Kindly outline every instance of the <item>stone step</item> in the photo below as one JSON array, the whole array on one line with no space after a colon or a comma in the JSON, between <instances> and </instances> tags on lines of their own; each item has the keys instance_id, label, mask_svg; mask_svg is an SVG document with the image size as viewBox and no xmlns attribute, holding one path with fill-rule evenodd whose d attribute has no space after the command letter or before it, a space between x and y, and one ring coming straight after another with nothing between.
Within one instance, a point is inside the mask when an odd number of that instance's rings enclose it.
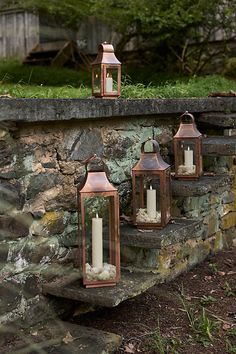
<instances>
[{"instance_id":1,"label":"stone step","mask_svg":"<svg viewBox=\"0 0 236 354\"><path fill-rule=\"evenodd\" d=\"M16 329L12 338L12 332L8 334L11 339L10 342L11 349L7 343L6 350L1 345L1 354L6 354L10 352L14 352L27 354L36 353L65 354L105 354L103 353L111 354L115 352L121 344L122 338L116 334L103 331L66 322L56 319L55 321L44 324L38 325L32 328L24 330L24 336L21 331ZM8 333L4 333L5 337L7 337Z\"/></svg>"},{"instance_id":2,"label":"stone step","mask_svg":"<svg viewBox=\"0 0 236 354\"><path fill-rule=\"evenodd\" d=\"M149 249L162 249L169 246L179 242L184 242L190 238L196 238L200 236L201 232L201 222L197 220L188 219L182 218L176 218L171 220L167 226L163 229L159 230L140 230L133 226L134 225L126 224L121 225L121 246L130 246L138 248Z\"/></svg>"},{"instance_id":3,"label":"stone step","mask_svg":"<svg viewBox=\"0 0 236 354\"><path fill-rule=\"evenodd\" d=\"M103 307L113 307L125 300L136 296L144 292L155 284L157 280L157 275L150 273L132 273L124 271L121 275L121 280L116 286L112 287L91 288L87 289L82 285L82 282L78 275L77 280L74 275L60 276L53 281L43 284L42 291L44 295L52 295L58 297L66 298L72 300L80 301Z\"/></svg>"},{"instance_id":4,"label":"stone step","mask_svg":"<svg viewBox=\"0 0 236 354\"><path fill-rule=\"evenodd\" d=\"M186 197L201 196L206 194L210 192L215 192L218 188L232 185L233 180L233 176L228 174L221 174L223 175L207 176L203 176L198 180L194 181L188 180L184 180L172 179L171 187L172 189L172 197Z\"/></svg>"},{"instance_id":5,"label":"stone step","mask_svg":"<svg viewBox=\"0 0 236 354\"><path fill-rule=\"evenodd\" d=\"M224 128L236 128L236 113L232 113L214 112L205 112L207 113L203 113L197 118L197 122L206 123L210 125L211 125Z\"/></svg>"},{"instance_id":6,"label":"stone step","mask_svg":"<svg viewBox=\"0 0 236 354\"><path fill-rule=\"evenodd\" d=\"M203 155L210 156L231 156L236 155L236 136L209 136L205 138L203 138L203 152L202 150Z\"/></svg>"},{"instance_id":7,"label":"stone step","mask_svg":"<svg viewBox=\"0 0 236 354\"><path fill-rule=\"evenodd\" d=\"M202 152L203 156L232 156L236 155L236 136L225 136L221 135L223 136L211 136L203 137L202 142ZM168 147L170 155L173 155L173 143L169 143Z\"/></svg>"}]
</instances>

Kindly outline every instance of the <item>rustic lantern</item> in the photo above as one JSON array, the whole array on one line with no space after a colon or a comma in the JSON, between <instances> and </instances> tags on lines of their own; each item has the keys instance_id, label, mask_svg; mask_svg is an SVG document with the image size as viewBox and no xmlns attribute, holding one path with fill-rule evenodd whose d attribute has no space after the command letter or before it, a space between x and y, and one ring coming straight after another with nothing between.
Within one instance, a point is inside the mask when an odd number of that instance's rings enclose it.
<instances>
[{"instance_id":1,"label":"rustic lantern","mask_svg":"<svg viewBox=\"0 0 236 354\"><path fill-rule=\"evenodd\" d=\"M141 229L160 229L166 226L170 219L170 180L171 173L170 166L164 162L161 156L158 142L150 138L141 144L141 156L139 161L135 165L132 170L133 203L133 221L136 226ZM145 152L145 144L149 141L152 145L153 152Z\"/></svg>"},{"instance_id":2,"label":"rustic lantern","mask_svg":"<svg viewBox=\"0 0 236 354\"><path fill-rule=\"evenodd\" d=\"M181 120L179 129L173 139L174 148L175 166L175 177L181 179L189 179L194 180L199 178L202 174L202 135L198 130L195 123L193 115L187 112L181 115Z\"/></svg>"},{"instance_id":3,"label":"rustic lantern","mask_svg":"<svg viewBox=\"0 0 236 354\"><path fill-rule=\"evenodd\" d=\"M92 92L93 96L103 98L116 98L120 96L121 76L121 64L116 57L114 53L114 49L112 45L105 42L98 46L98 53L96 58L92 64Z\"/></svg>"},{"instance_id":4,"label":"rustic lantern","mask_svg":"<svg viewBox=\"0 0 236 354\"><path fill-rule=\"evenodd\" d=\"M78 189L78 195L79 237L79 260L83 275L83 284L87 287L113 286L119 281L120 275L120 249L119 226L119 198L117 189L108 181L107 176L104 170L103 166L97 164L98 160L101 164L101 159L95 155L85 161L86 171L86 175L82 184ZM91 167L88 171L88 165ZM96 165L92 166L95 161Z\"/></svg>"}]
</instances>

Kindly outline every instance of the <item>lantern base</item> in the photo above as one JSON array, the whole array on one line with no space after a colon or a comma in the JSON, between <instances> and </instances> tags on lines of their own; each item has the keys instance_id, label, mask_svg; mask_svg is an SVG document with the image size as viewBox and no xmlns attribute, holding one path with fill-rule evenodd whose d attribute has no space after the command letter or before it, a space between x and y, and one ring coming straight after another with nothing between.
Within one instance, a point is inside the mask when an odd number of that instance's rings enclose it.
<instances>
[{"instance_id":1,"label":"lantern base","mask_svg":"<svg viewBox=\"0 0 236 354\"><path fill-rule=\"evenodd\" d=\"M183 180L190 180L195 181L199 180L201 176L197 176L185 175L179 175L175 174L173 177L176 179Z\"/></svg>"},{"instance_id":2,"label":"lantern base","mask_svg":"<svg viewBox=\"0 0 236 354\"><path fill-rule=\"evenodd\" d=\"M162 229L166 227L170 220L168 220L165 224L161 224L149 223L134 223L134 226L138 228L138 229L149 230L158 229Z\"/></svg>"},{"instance_id":3,"label":"lantern base","mask_svg":"<svg viewBox=\"0 0 236 354\"><path fill-rule=\"evenodd\" d=\"M102 95L98 94L93 94L93 98L108 99L115 99L119 97L120 97L120 95L114 94L113 96L112 94L107 96Z\"/></svg>"},{"instance_id":4,"label":"lantern base","mask_svg":"<svg viewBox=\"0 0 236 354\"><path fill-rule=\"evenodd\" d=\"M84 283L85 288L94 288L103 287L116 286L117 283L113 282L115 283L106 283L96 282L98 283L88 284Z\"/></svg>"}]
</instances>

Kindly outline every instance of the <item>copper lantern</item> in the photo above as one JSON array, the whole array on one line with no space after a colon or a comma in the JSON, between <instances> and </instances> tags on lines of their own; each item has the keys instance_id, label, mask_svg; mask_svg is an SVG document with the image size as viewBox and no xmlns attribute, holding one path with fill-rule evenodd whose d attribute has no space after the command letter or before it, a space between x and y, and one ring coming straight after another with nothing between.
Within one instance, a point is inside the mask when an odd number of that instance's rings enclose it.
<instances>
[{"instance_id":1,"label":"copper lantern","mask_svg":"<svg viewBox=\"0 0 236 354\"><path fill-rule=\"evenodd\" d=\"M174 150L175 166L175 177L181 179L190 179L194 180L199 178L202 174L202 135L197 128L194 120L194 116L186 111L185 113L180 116L181 120L179 129L173 139Z\"/></svg>"},{"instance_id":2,"label":"copper lantern","mask_svg":"<svg viewBox=\"0 0 236 354\"><path fill-rule=\"evenodd\" d=\"M121 63L116 57L114 53L114 49L112 45L105 42L98 46L98 53L96 58L92 64L92 95L96 97L105 98L116 98L120 96L121 78Z\"/></svg>"},{"instance_id":3,"label":"copper lantern","mask_svg":"<svg viewBox=\"0 0 236 354\"><path fill-rule=\"evenodd\" d=\"M79 262L82 269L83 279L83 283L87 288L91 287L114 286L119 281L120 275L120 248L119 225L119 198L117 189L109 182L103 167L96 165L92 167L92 162L99 159L94 155L86 161L86 174L83 182L78 189L78 208L79 230Z\"/></svg>"},{"instance_id":4,"label":"copper lantern","mask_svg":"<svg viewBox=\"0 0 236 354\"><path fill-rule=\"evenodd\" d=\"M170 192L171 174L170 165L163 161L161 156L158 142L150 138L141 144L141 156L139 161L135 165L132 170L133 207L133 217L134 225L141 229L160 229L166 226L170 219L170 207L171 201ZM152 145L152 152L145 152L145 144L149 141Z\"/></svg>"}]
</instances>

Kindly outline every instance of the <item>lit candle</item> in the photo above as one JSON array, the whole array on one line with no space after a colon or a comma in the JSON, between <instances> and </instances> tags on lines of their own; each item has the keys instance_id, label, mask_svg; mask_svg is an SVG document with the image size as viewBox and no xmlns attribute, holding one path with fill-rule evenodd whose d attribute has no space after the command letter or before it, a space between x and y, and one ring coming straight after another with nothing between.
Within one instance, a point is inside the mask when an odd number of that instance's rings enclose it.
<instances>
[{"instance_id":1,"label":"lit candle","mask_svg":"<svg viewBox=\"0 0 236 354\"><path fill-rule=\"evenodd\" d=\"M103 241L102 237L103 229L103 219L98 217L98 215L96 212L96 218L92 218L92 266L98 268L102 268L103 266Z\"/></svg>"},{"instance_id":2,"label":"lit candle","mask_svg":"<svg viewBox=\"0 0 236 354\"><path fill-rule=\"evenodd\" d=\"M112 92L113 90L113 81L112 77L109 76L109 73L107 73L106 82L106 92Z\"/></svg>"},{"instance_id":3,"label":"lit candle","mask_svg":"<svg viewBox=\"0 0 236 354\"><path fill-rule=\"evenodd\" d=\"M156 218L156 190L151 188L153 187L150 184L150 189L147 190L147 213L150 219L152 219Z\"/></svg>"},{"instance_id":4,"label":"lit candle","mask_svg":"<svg viewBox=\"0 0 236 354\"><path fill-rule=\"evenodd\" d=\"M190 149L189 145L187 150L184 150L184 165L187 167L193 167L193 150L190 150Z\"/></svg>"}]
</instances>

